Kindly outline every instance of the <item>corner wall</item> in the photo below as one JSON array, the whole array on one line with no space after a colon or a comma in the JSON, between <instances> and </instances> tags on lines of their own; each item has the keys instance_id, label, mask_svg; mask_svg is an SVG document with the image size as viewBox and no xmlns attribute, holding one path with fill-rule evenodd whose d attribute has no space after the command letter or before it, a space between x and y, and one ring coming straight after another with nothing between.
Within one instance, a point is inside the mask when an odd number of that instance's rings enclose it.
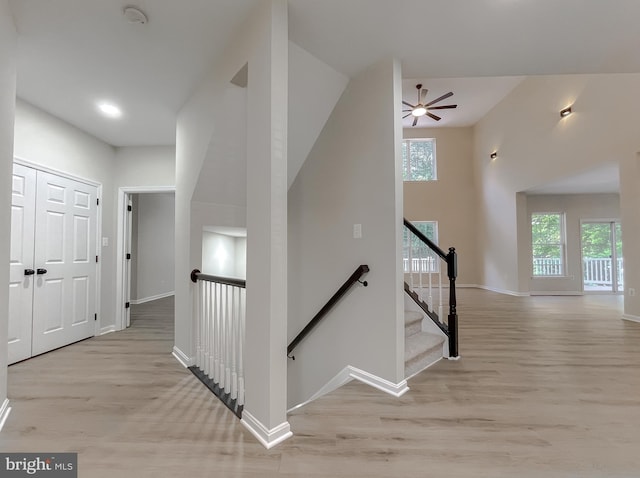
<instances>
[{"instance_id":1,"label":"corner wall","mask_svg":"<svg viewBox=\"0 0 640 478\"><path fill-rule=\"evenodd\" d=\"M11 206L12 172L14 137L14 124L16 89L16 42L17 36L13 22L10 8L6 0L0 0L0 224L6 225L11 224ZM0 275L4 280L3 285L0 289L0 430L9 412L7 397L7 369L9 293L8 284L9 276L10 229L3 226L0 230Z\"/></svg>"},{"instance_id":2,"label":"corner wall","mask_svg":"<svg viewBox=\"0 0 640 478\"><path fill-rule=\"evenodd\" d=\"M400 110L400 65L388 59L372 66L350 81L289 191L289 307L288 340L292 340L360 264L369 264L371 272L366 277L370 287L355 286L295 350L296 361L289 361L288 379L289 407L305 402L347 366L359 368L395 384L404 380L404 346L401 255L402 188L400 147L401 143ZM362 224L362 239L353 239L353 224Z\"/></svg>"}]
</instances>

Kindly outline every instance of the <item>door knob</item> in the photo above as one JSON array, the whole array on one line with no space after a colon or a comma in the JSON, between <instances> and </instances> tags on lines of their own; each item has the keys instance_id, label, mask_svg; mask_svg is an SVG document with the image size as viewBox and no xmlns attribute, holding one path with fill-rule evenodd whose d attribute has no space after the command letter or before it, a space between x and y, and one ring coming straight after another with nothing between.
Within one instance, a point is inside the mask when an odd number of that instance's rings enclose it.
<instances>
[{"instance_id":1,"label":"door knob","mask_svg":"<svg viewBox=\"0 0 640 478\"><path fill-rule=\"evenodd\" d=\"M32 269L25 269L24 271L24 275L27 276L34 275L35 273L36 272Z\"/></svg>"},{"instance_id":2,"label":"door knob","mask_svg":"<svg viewBox=\"0 0 640 478\"><path fill-rule=\"evenodd\" d=\"M47 270L42 268L38 268L37 270L37 274L39 275L46 274L47 272Z\"/></svg>"}]
</instances>

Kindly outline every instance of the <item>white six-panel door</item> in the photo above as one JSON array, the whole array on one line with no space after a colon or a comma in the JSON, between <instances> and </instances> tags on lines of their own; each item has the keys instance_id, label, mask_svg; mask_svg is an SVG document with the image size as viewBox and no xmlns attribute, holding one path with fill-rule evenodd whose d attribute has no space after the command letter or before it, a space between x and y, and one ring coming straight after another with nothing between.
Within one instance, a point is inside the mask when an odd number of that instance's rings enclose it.
<instances>
[{"instance_id":1,"label":"white six-panel door","mask_svg":"<svg viewBox=\"0 0 640 478\"><path fill-rule=\"evenodd\" d=\"M97 187L45 172L32 170L34 185L24 187L27 196L33 188L33 201L22 200L20 194L14 193L14 206L11 225L32 221L31 226L25 225L14 234L12 229L12 267L11 288L21 280L22 295L13 290L10 300L10 330L17 331L10 334L10 363L72 343L94 335L95 331L96 295L96 268ZM14 190L19 190L23 176L30 181L32 176L24 171L31 169L20 165L14 165ZM35 269L35 275L24 276L24 269ZM32 305L28 304L29 289L32 289ZM23 278L18 278L18 270L22 269ZM26 355L28 341L30 354ZM21 201L26 205L20 210ZM31 204L33 211L27 211ZM31 237L26 237L31 230Z\"/></svg>"},{"instance_id":2,"label":"white six-panel door","mask_svg":"<svg viewBox=\"0 0 640 478\"><path fill-rule=\"evenodd\" d=\"M34 260L35 211L36 185L36 170L19 165L14 165L12 189L10 268L9 293L8 358L10 363L14 363L32 356L32 318L33 286L35 279Z\"/></svg>"}]
</instances>

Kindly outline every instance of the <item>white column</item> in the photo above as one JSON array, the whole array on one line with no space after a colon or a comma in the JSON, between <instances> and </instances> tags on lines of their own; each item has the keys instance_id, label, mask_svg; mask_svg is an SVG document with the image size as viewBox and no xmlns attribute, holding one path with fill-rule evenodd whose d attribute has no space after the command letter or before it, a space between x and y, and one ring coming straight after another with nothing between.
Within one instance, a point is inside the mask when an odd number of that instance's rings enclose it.
<instances>
[{"instance_id":1,"label":"white column","mask_svg":"<svg viewBox=\"0 0 640 478\"><path fill-rule=\"evenodd\" d=\"M287 0L273 0L261 6L263 10L256 27L264 29L264 40L249 59L248 109L251 113L248 117L247 171L247 300L245 364L245 382L246 392L243 424L268 448L291 436L286 412L287 377L287 196L288 31Z\"/></svg>"}]
</instances>

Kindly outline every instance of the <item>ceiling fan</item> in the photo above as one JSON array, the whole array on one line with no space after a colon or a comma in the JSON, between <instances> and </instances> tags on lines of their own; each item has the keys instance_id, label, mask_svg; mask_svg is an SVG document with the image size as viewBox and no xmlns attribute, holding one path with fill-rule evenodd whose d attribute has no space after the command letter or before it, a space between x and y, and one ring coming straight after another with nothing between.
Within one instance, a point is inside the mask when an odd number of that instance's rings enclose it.
<instances>
[{"instance_id":1,"label":"ceiling fan","mask_svg":"<svg viewBox=\"0 0 640 478\"><path fill-rule=\"evenodd\" d=\"M447 98L451 97L453 93L449 92L430 102L425 104L424 102L428 91L427 89L422 89L422 84L417 84L416 87L418 91L418 102L415 106L403 100L402 102L404 104L412 109L404 109L403 112L408 114L403 116L403 119L413 115L414 119L412 126L416 126L419 117L427 116L439 122L442 118L430 112L430 110L452 109L457 108L457 105L451 105L431 106Z\"/></svg>"}]
</instances>

